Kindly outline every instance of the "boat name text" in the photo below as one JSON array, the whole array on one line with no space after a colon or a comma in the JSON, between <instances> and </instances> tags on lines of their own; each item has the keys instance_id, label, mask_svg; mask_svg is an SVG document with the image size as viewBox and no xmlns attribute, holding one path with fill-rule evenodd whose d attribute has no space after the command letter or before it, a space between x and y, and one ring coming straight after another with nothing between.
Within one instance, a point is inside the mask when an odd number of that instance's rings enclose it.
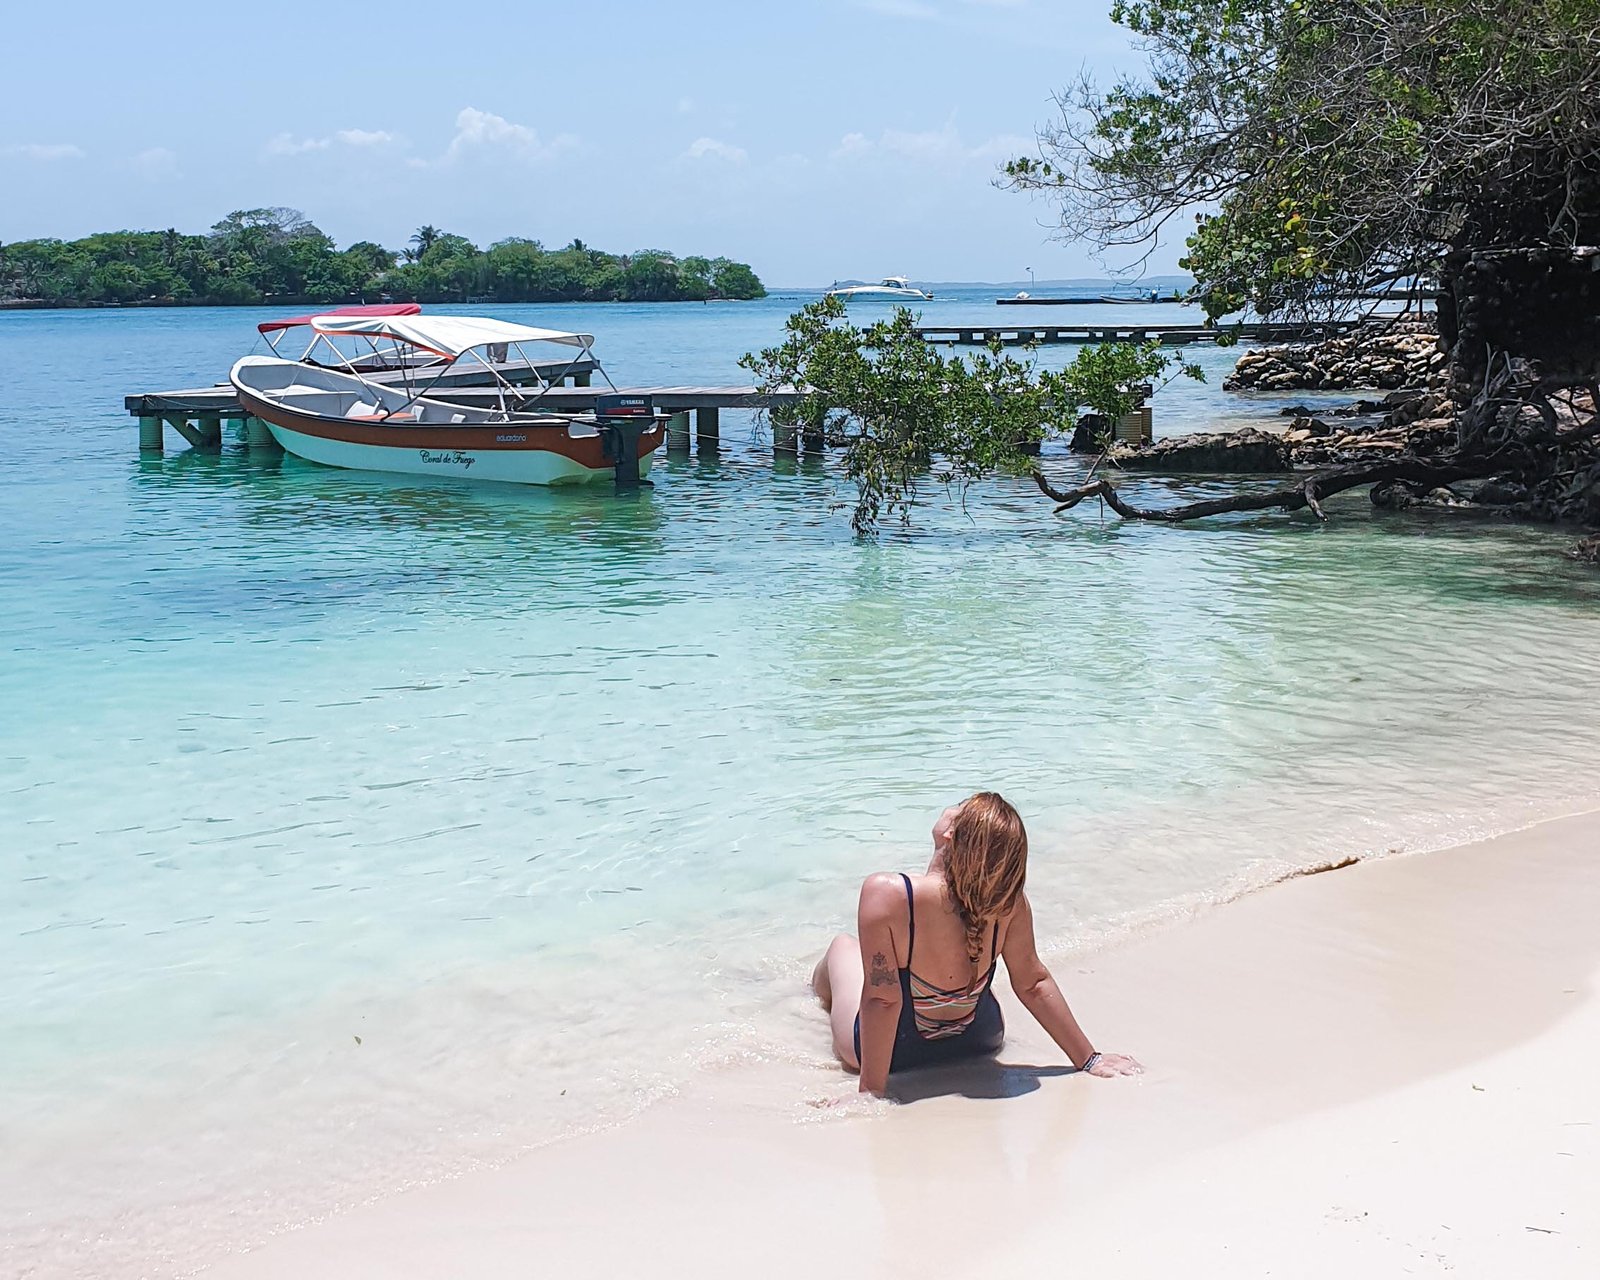
<instances>
[{"instance_id":1,"label":"boat name text","mask_svg":"<svg viewBox=\"0 0 1600 1280\"><path fill-rule=\"evenodd\" d=\"M526 442L527 438L526 434L500 434L495 437L497 443L519 443Z\"/></svg>"},{"instance_id":2,"label":"boat name text","mask_svg":"<svg viewBox=\"0 0 1600 1280\"><path fill-rule=\"evenodd\" d=\"M419 451L422 461L429 464L435 464L459 466L468 470L475 462L475 458L459 450L445 451L432 451L424 449Z\"/></svg>"}]
</instances>

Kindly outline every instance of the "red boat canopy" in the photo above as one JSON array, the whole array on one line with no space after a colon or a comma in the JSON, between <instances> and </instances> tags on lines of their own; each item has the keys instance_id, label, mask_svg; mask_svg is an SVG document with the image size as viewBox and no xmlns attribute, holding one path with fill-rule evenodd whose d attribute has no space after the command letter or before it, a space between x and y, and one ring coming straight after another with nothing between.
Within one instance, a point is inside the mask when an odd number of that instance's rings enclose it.
<instances>
[{"instance_id":1,"label":"red boat canopy","mask_svg":"<svg viewBox=\"0 0 1600 1280\"><path fill-rule=\"evenodd\" d=\"M316 318L327 315L381 317L406 316L420 314L422 309L418 303L352 305L319 311L307 315L261 322L257 331L263 335L299 326L308 325Z\"/></svg>"}]
</instances>

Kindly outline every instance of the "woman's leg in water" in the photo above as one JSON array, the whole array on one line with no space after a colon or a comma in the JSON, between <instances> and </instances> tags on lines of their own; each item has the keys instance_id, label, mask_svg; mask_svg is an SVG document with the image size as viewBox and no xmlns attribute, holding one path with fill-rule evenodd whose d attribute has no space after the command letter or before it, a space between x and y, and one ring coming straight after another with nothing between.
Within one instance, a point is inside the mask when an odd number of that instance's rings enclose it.
<instances>
[{"instance_id":1,"label":"woman's leg in water","mask_svg":"<svg viewBox=\"0 0 1600 1280\"><path fill-rule=\"evenodd\" d=\"M834 1049L842 1064L852 1072L859 1069L854 1046L854 1031L864 980L859 944L856 938L846 933L835 937L814 971L813 987L825 1009L829 1012Z\"/></svg>"}]
</instances>

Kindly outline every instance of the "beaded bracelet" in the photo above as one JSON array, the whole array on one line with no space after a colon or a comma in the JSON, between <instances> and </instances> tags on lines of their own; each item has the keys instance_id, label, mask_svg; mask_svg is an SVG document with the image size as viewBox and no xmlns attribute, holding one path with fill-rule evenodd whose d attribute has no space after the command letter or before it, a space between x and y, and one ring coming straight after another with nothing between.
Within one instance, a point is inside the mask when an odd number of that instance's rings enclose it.
<instances>
[{"instance_id":1,"label":"beaded bracelet","mask_svg":"<svg viewBox=\"0 0 1600 1280\"><path fill-rule=\"evenodd\" d=\"M1090 1072L1095 1065L1100 1061L1102 1055L1096 1051L1087 1058L1079 1069L1079 1071L1085 1073Z\"/></svg>"}]
</instances>

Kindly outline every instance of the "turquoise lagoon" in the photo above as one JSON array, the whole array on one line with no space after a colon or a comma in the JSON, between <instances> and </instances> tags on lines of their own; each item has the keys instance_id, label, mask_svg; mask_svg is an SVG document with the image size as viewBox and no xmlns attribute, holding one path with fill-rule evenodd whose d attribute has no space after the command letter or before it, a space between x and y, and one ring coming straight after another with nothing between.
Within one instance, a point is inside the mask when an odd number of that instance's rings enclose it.
<instances>
[{"instance_id":1,"label":"turquoise lagoon","mask_svg":"<svg viewBox=\"0 0 1600 1280\"><path fill-rule=\"evenodd\" d=\"M248 309L0 314L5 481L0 513L0 1257L8 1274L174 1273L302 1217L626 1118L707 1068L778 1059L794 1067L797 1101L830 1082L824 1026L803 995L805 971L830 933L848 924L863 873L919 863L937 809L978 786L1003 789L1026 813L1035 850L1030 882L1048 947L1059 953L1329 859L1438 846L1596 804L1592 762L1600 751L1600 581L1562 559L1563 533L1381 515L1346 497L1329 526L1274 514L1176 530L1120 524L1086 508L1057 519L1030 486L996 482L962 506L934 492L913 528L854 541L827 463L773 459L744 418L727 414L720 456L663 459L653 491L556 493L336 472L241 450L140 459L124 393L214 381L255 339ZM619 382L739 381L738 354L775 339L796 294L747 305L499 308L498 314L592 332ZM1163 391L1155 409L1161 432L1274 415L1282 400L1223 395L1229 352L1200 351L1212 383ZM924 306L928 319L993 320L992 290L970 289ZM1192 488L1144 478L1129 487L1149 502Z\"/></svg>"}]
</instances>

